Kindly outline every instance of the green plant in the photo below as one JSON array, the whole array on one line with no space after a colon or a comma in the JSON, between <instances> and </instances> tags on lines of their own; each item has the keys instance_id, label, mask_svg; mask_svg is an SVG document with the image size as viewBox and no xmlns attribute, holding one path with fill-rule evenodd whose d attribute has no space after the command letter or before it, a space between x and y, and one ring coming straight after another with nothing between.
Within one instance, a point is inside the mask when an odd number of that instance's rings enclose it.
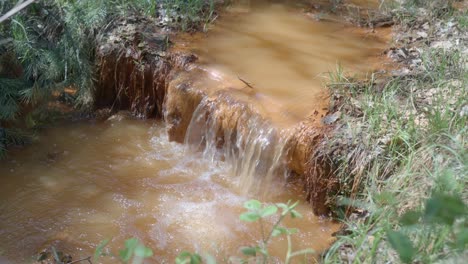
<instances>
[{"instance_id":1,"label":"green plant","mask_svg":"<svg viewBox=\"0 0 468 264\"><path fill-rule=\"evenodd\" d=\"M125 247L119 251L117 258L123 263L139 264L143 263L144 260L153 256L153 251L147 247L136 238L131 238L125 241ZM113 254L107 254L103 253L104 248L106 247L110 240L106 239L99 244L95 251L94 255L94 259L96 262L98 258L102 256L112 256L117 257Z\"/></svg>"},{"instance_id":2,"label":"green plant","mask_svg":"<svg viewBox=\"0 0 468 264\"><path fill-rule=\"evenodd\" d=\"M287 237L288 246L284 262L285 264L289 264L293 258L301 255L306 256L314 253L314 250L308 249L293 251L290 237L298 231L294 228L288 228L281 226L282 222L288 215L293 218L299 218L303 216L295 209L299 202L291 203L289 200L287 203L263 204L257 200L250 200L244 203L244 207L248 211L243 213L238 217L245 222L258 222L261 234L261 239L257 246L242 247L241 251L247 258L238 258L234 257L229 259L234 263L252 263L253 260L256 263L269 263L270 257L268 250L268 246L273 238L283 235ZM215 264L216 260L211 255L207 255L203 258L199 254L183 251L175 260L175 264L199 264L203 263L210 264ZM265 219L276 215L279 217L270 229L267 229ZM278 209L282 209L278 216Z\"/></svg>"},{"instance_id":3,"label":"green plant","mask_svg":"<svg viewBox=\"0 0 468 264\"><path fill-rule=\"evenodd\" d=\"M296 251L292 251L291 239L291 235L296 234L298 229L282 227L281 224L285 217L289 215L293 218L299 218L303 216L298 212L295 209L299 202L291 204L289 200L287 204L280 203L269 205L264 205L257 200L248 200L243 206L248 210L240 215L240 220L247 222L258 222L260 227L261 236L261 240L258 245L249 247L243 247L241 250L244 255L248 257L248 259L243 259L242 263L248 263L249 258L254 260L258 263L268 263L269 257L268 246L272 238L282 235L286 235L288 243L287 251L284 262L286 264L290 263L292 258L301 255L313 254L315 252L311 249L307 249ZM266 229L264 219L277 213L279 208L281 211L277 220L269 231Z\"/></svg>"},{"instance_id":4,"label":"green plant","mask_svg":"<svg viewBox=\"0 0 468 264\"><path fill-rule=\"evenodd\" d=\"M415 258L418 253L418 249L422 248L426 249L430 247L435 248L443 246L450 247L453 253L461 253L465 250L468 243L468 214L467 207L460 197L446 194L433 194L431 198L427 200L424 211L412 210L405 213L400 219L399 223L402 227L399 231L391 230L387 230L387 238L392 248L396 250L402 262L407 263L411 263ZM420 233L422 229L425 239L419 239L419 245L415 245L410 236L413 232ZM442 244L445 239L439 235L447 236L450 243Z\"/></svg>"},{"instance_id":5,"label":"green plant","mask_svg":"<svg viewBox=\"0 0 468 264\"><path fill-rule=\"evenodd\" d=\"M203 257L196 253L192 253L185 251L181 253L176 257L175 262L177 264L199 264L203 263L210 264L216 264L216 261L214 257L208 254Z\"/></svg>"},{"instance_id":6,"label":"green plant","mask_svg":"<svg viewBox=\"0 0 468 264\"><path fill-rule=\"evenodd\" d=\"M187 252L182 252L176 257L175 262L177 264L201 264L202 262L202 258L199 254Z\"/></svg>"},{"instance_id":7,"label":"green plant","mask_svg":"<svg viewBox=\"0 0 468 264\"><path fill-rule=\"evenodd\" d=\"M460 29L466 31L468 27L468 10L464 10L466 11L463 11L455 17L458 22Z\"/></svg>"},{"instance_id":8,"label":"green plant","mask_svg":"<svg viewBox=\"0 0 468 264\"><path fill-rule=\"evenodd\" d=\"M201 25L205 26L213 20L214 20L215 2L214 0L192 0L188 1L182 0L162 0L161 2L162 8L165 12L166 19L168 19L171 21L171 25L177 28L180 28L184 31L189 31L197 28Z\"/></svg>"},{"instance_id":9,"label":"green plant","mask_svg":"<svg viewBox=\"0 0 468 264\"><path fill-rule=\"evenodd\" d=\"M340 68L330 76L330 89L332 96L331 112L340 112L339 119L334 123L332 136L316 148L316 157L329 161L339 188L331 190L330 202L335 205L334 212L347 228L326 253L323 260L327 263L372 263L410 261L418 263L429 263L449 261L463 258L466 251L466 216L458 215L452 225L440 217L430 218L426 210L439 207L439 214L450 216L450 204L458 204L461 209L461 201L468 201L466 185L468 181L467 129L466 95L467 80L466 58L459 53L464 48L441 49L424 46L416 46L421 49L421 65L408 76L385 78L372 76L366 81L356 81L346 76ZM429 32L435 32L437 23L448 23L454 20L442 14L435 24L429 23ZM412 225L403 224L413 217L418 220Z\"/></svg>"},{"instance_id":10,"label":"green plant","mask_svg":"<svg viewBox=\"0 0 468 264\"><path fill-rule=\"evenodd\" d=\"M455 10L452 3L457 0L405 0L401 1L390 1L393 8L392 12L394 17L403 25L410 27L412 26L414 22L418 20L421 16L421 9L425 9L424 17L428 17L432 19L446 18L450 17L454 14Z\"/></svg>"}]
</instances>

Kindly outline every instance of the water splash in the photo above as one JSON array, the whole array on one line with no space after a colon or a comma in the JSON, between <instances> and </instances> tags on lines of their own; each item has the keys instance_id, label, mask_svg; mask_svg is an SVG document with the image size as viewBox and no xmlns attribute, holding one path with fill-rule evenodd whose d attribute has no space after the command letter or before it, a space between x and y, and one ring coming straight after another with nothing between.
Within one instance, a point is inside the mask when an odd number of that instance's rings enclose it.
<instances>
[{"instance_id":1,"label":"water splash","mask_svg":"<svg viewBox=\"0 0 468 264\"><path fill-rule=\"evenodd\" d=\"M286 178L289 172L286 165L287 144L291 136L289 129L280 129L274 126L270 121L258 113L252 104L237 100L235 93L221 92L213 96L204 98L194 112L185 137L185 144L190 151L202 151L203 157L215 163L223 161L229 165L233 174L238 176L238 186L240 191L245 194L266 195L268 191L272 191L272 183L282 177Z\"/></svg>"}]
</instances>

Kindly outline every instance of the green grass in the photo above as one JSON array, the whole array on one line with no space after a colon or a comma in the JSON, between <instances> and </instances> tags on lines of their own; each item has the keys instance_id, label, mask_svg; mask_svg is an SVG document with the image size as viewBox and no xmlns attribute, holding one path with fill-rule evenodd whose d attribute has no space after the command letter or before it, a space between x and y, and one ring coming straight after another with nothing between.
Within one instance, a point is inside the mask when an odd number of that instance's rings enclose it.
<instances>
[{"instance_id":1,"label":"green grass","mask_svg":"<svg viewBox=\"0 0 468 264\"><path fill-rule=\"evenodd\" d=\"M407 27L412 27L415 21L421 18L431 18L430 20L438 19L443 18L448 18L452 16L456 11L453 7L453 3L458 0L405 0L401 1L391 0L384 0L380 6L381 12L387 13L392 15L394 19L398 24L403 25Z\"/></svg>"},{"instance_id":2,"label":"green grass","mask_svg":"<svg viewBox=\"0 0 468 264\"><path fill-rule=\"evenodd\" d=\"M163 9L172 21L172 25L185 31L196 30L200 28L200 25L204 27L214 19L215 7L215 0L209 0L208 1L202 0L194 0L190 1L182 0L162 0L161 2Z\"/></svg>"},{"instance_id":3,"label":"green grass","mask_svg":"<svg viewBox=\"0 0 468 264\"><path fill-rule=\"evenodd\" d=\"M459 28L462 30L466 31L468 28L468 11L466 10L463 12L462 12L455 17L459 25Z\"/></svg>"},{"instance_id":4,"label":"green grass","mask_svg":"<svg viewBox=\"0 0 468 264\"><path fill-rule=\"evenodd\" d=\"M468 199L467 185L468 179L467 127L468 119L462 110L466 105L468 78L465 59L458 50L448 51L428 49L423 54L423 71L416 76L390 79L382 85L375 84L373 79L362 84L345 77L341 70L331 77L331 93L340 100L333 107L343 113L341 121L330 142L323 146L321 155L331 149L343 149L326 154L335 162L336 174L341 186L334 199L339 201L335 210L348 227L350 234L340 236L324 257L325 263L340 263L347 261L354 263L376 263L399 262L399 256L390 243L395 238L393 229L415 248L410 261L429 263L462 257L466 252L467 212L465 207L460 219L451 226L440 222L430 224L422 218L413 226L407 227L399 221L404 212L429 210L431 206L426 202L435 195L442 194L460 198L466 203ZM368 217L356 220L343 215L349 204L366 212ZM343 256L347 249L350 253L349 257Z\"/></svg>"}]
</instances>

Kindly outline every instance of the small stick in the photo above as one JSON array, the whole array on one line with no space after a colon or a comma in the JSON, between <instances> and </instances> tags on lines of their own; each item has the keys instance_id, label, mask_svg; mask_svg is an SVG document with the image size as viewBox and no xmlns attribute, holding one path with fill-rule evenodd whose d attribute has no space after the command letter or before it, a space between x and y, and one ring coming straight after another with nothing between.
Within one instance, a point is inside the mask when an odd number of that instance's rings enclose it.
<instances>
[{"instance_id":1,"label":"small stick","mask_svg":"<svg viewBox=\"0 0 468 264\"><path fill-rule=\"evenodd\" d=\"M28 0L14 7L9 11L2 16L0 18L0 23L1 23L9 18L26 7L31 4L37 0Z\"/></svg>"},{"instance_id":2,"label":"small stick","mask_svg":"<svg viewBox=\"0 0 468 264\"><path fill-rule=\"evenodd\" d=\"M238 76L237 76L240 81L241 81L245 84L252 89L254 89L254 87L248 82L244 80Z\"/></svg>"},{"instance_id":3,"label":"small stick","mask_svg":"<svg viewBox=\"0 0 468 264\"><path fill-rule=\"evenodd\" d=\"M73 261L68 263L69 264L77 263L83 261L87 260L90 264L92 264L91 260L91 256L88 256L88 257Z\"/></svg>"}]
</instances>

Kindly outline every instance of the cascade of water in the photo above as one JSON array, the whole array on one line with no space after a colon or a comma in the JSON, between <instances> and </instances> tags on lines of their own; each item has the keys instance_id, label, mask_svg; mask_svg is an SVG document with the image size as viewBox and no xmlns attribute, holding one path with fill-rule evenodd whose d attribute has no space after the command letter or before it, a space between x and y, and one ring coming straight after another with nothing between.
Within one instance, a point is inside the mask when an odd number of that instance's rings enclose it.
<instances>
[{"instance_id":1,"label":"cascade of water","mask_svg":"<svg viewBox=\"0 0 468 264\"><path fill-rule=\"evenodd\" d=\"M288 173L285 162L286 146L291 134L286 130L281 130L273 126L270 121L266 119L254 110L254 106L244 102L240 103L232 94L220 93L213 97L207 97L203 99L194 112L185 137L185 145L191 150L202 151L205 158L213 162L224 161L230 165L234 174L239 177L239 187L242 192L265 195L267 191L271 191L271 184L280 174L284 176Z\"/></svg>"}]
</instances>

